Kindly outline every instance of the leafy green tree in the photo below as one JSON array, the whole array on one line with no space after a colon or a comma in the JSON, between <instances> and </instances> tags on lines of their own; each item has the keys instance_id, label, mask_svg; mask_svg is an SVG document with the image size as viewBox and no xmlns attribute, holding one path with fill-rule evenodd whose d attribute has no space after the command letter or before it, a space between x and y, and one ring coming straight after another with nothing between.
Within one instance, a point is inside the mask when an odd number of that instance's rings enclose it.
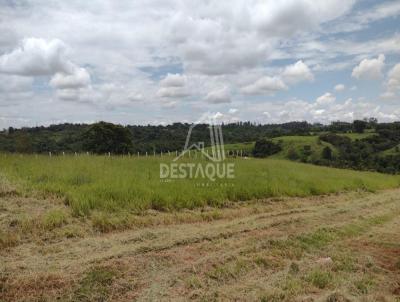
<instances>
[{"instance_id":1,"label":"leafy green tree","mask_svg":"<svg viewBox=\"0 0 400 302\"><path fill-rule=\"evenodd\" d=\"M253 151L253 156L256 157L266 157L272 155L281 151L282 149L279 145L270 140L262 139L257 141L256 142Z\"/></svg>"},{"instance_id":2,"label":"leafy green tree","mask_svg":"<svg viewBox=\"0 0 400 302\"><path fill-rule=\"evenodd\" d=\"M87 130L82 136L83 144L83 148L87 151L98 154L102 154L108 152L116 154L121 154L126 153L131 151L133 146L130 131L126 128L120 125L115 125L111 123L100 122L90 126Z\"/></svg>"},{"instance_id":3,"label":"leafy green tree","mask_svg":"<svg viewBox=\"0 0 400 302\"><path fill-rule=\"evenodd\" d=\"M368 124L368 122L363 120L354 120L353 123L353 130L358 133L363 133L366 128Z\"/></svg>"}]
</instances>

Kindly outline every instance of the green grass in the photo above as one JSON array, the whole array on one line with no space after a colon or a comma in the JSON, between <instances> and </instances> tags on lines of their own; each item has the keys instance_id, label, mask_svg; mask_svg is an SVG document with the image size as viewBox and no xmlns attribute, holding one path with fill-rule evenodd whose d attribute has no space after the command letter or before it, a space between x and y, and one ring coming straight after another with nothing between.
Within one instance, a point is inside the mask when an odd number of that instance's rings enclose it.
<instances>
[{"instance_id":1,"label":"green grass","mask_svg":"<svg viewBox=\"0 0 400 302\"><path fill-rule=\"evenodd\" d=\"M110 287L114 279L118 274L113 270L109 268L101 267L95 267L89 271L80 283L78 288L74 294L73 301L107 301L110 293Z\"/></svg>"},{"instance_id":2,"label":"green grass","mask_svg":"<svg viewBox=\"0 0 400 302\"><path fill-rule=\"evenodd\" d=\"M283 136L272 139L281 145L282 151L272 156L271 158L282 159L292 159L289 153L294 151L298 158L298 160L304 159L305 160L316 160L321 158L323 148L328 146L335 152L335 147L328 143L319 140L318 136ZM304 149L304 146L309 146L310 150L309 151L310 155L307 155Z\"/></svg>"},{"instance_id":3,"label":"green grass","mask_svg":"<svg viewBox=\"0 0 400 302\"><path fill-rule=\"evenodd\" d=\"M400 152L400 145L398 145L396 146L391 148L383 151L382 150L381 155L385 156L392 155L398 155Z\"/></svg>"},{"instance_id":4,"label":"green grass","mask_svg":"<svg viewBox=\"0 0 400 302\"><path fill-rule=\"evenodd\" d=\"M323 289L329 286L332 282L333 278L332 273L328 271L324 271L320 269L315 269L306 276L306 280L316 287L320 289Z\"/></svg>"},{"instance_id":5,"label":"green grass","mask_svg":"<svg viewBox=\"0 0 400 302\"><path fill-rule=\"evenodd\" d=\"M276 159L228 159L235 164L235 178L208 183L204 180L188 179L181 179L170 182L161 182L159 176L159 163L170 163L171 158L150 157L146 158L90 156L68 156L64 157L1 155L0 160L0 173L4 174L11 182L17 185L20 191L41 193L45 195L54 194L63 198L76 215L87 215L94 209L107 212L125 210L139 212L148 209L168 210L206 206L222 206L228 201L238 201L259 198L282 196L305 196L361 189L372 191L400 186L400 177L369 172L360 172L315 166ZM63 223L63 216L53 212L48 219L48 225L56 227ZM209 186L198 186L205 183ZM206 162L198 158L197 161Z\"/></svg>"},{"instance_id":6,"label":"green grass","mask_svg":"<svg viewBox=\"0 0 400 302\"><path fill-rule=\"evenodd\" d=\"M59 210L52 210L45 214L42 222L45 229L51 230L62 226L67 220L66 215L63 211Z\"/></svg>"},{"instance_id":7,"label":"green grass","mask_svg":"<svg viewBox=\"0 0 400 302\"><path fill-rule=\"evenodd\" d=\"M371 136L375 134L374 132L367 132L367 131L363 133L340 133L337 135L346 136L353 140L366 138L367 137Z\"/></svg>"},{"instance_id":8,"label":"green grass","mask_svg":"<svg viewBox=\"0 0 400 302\"><path fill-rule=\"evenodd\" d=\"M283 150L269 158L282 159L288 159L307 162L313 161L321 159L322 151L324 147L329 146L332 150L334 155L338 153L337 149L332 145L326 142L319 140L319 136L322 132L314 135L304 136L283 136L271 139L278 144L279 142ZM225 151L235 154L242 151L246 154L251 155L255 142L246 142L248 143L226 144L224 145ZM348 137L353 140L365 138L375 134L374 132L367 132L363 133L339 133L339 135ZM304 146L310 146L309 155L308 156L304 150ZM295 158L291 158L295 152ZM211 150L211 148L209 147L205 149ZM393 150L390 154L394 153L394 147Z\"/></svg>"}]
</instances>

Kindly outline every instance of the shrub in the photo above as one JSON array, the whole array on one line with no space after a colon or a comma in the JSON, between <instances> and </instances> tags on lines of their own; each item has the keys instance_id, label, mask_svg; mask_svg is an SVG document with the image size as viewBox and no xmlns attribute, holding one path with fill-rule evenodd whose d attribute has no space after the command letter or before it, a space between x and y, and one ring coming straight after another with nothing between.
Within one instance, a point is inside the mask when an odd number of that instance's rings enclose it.
<instances>
[{"instance_id":1,"label":"shrub","mask_svg":"<svg viewBox=\"0 0 400 302\"><path fill-rule=\"evenodd\" d=\"M270 140L263 139L261 140L256 141L255 146L253 150L253 156L256 157L267 157L276 153L280 152L282 149L279 144L277 144Z\"/></svg>"},{"instance_id":2,"label":"shrub","mask_svg":"<svg viewBox=\"0 0 400 302\"><path fill-rule=\"evenodd\" d=\"M327 160L331 160L332 158L332 151L330 147L328 146L326 146L322 151L322 158Z\"/></svg>"}]
</instances>

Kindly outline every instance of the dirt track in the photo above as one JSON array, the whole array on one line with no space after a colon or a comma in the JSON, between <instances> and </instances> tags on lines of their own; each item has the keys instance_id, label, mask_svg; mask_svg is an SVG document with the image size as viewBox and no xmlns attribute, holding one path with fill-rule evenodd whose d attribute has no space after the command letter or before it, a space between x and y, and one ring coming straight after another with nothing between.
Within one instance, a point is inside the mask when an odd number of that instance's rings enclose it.
<instances>
[{"instance_id":1,"label":"dirt track","mask_svg":"<svg viewBox=\"0 0 400 302\"><path fill-rule=\"evenodd\" d=\"M373 194L369 193L352 193L322 197L256 201L241 204L228 209L208 210L216 214L205 216L214 218L195 221L201 211L185 211L185 220L192 223L181 223L175 214L147 214L153 217L162 217L158 225L104 234L92 232L90 224L72 218L64 228L80 228L84 231L81 237L67 238L59 236L59 230L32 235L1 251L0 278L0 291L4 301L26 300L54 300L58 297L63 301L116 301L225 300L248 301L347 301L338 300L340 296L351 301L395 301L400 295L400 189ZM11 225L12 217L22 212L52 207L54 201L27 199L11 195L1 197L0 223L4 226Z\"/></svg>"}]
</instances>

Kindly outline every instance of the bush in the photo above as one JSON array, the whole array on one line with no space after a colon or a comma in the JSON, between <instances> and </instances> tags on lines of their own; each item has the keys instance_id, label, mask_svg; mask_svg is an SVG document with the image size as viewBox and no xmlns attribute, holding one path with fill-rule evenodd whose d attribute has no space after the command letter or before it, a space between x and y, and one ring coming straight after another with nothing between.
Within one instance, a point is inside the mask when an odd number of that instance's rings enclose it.
<instances>
[{"instance_id":1,"label":"bush","mask_svg":"<svg viewBox=\"0 0 400 302\"><path fill-rule=\"evenodd\" d=\"M332 158L332 151L330 147L328 146L326 146L322 151L322 158L327 160L331 160Z\"/></svg>"},{"instance_id":2,"label":"bush","mask_svg":"<svg viewBox=\"0 0 400 302\"><path fill-rule=\"evenodd\" d=\"M263 139L261 140L256 141L255 146L253 150L253 156L256 157L267 157L271 155L275 154L281 151L282 149L279 144L277 144L270 140Z\"/></svg>"}]
</instances>

